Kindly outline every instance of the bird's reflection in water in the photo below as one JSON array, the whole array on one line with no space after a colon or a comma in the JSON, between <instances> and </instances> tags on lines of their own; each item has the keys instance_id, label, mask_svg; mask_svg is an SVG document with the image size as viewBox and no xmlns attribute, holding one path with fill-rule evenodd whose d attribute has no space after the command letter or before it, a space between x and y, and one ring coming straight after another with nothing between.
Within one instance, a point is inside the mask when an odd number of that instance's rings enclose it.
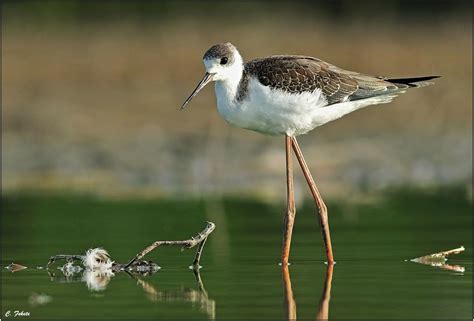
<instances>
[{"instance_id":1,"label":"bird's reflection in water","mask_svg":"<svg viewBox=\"0 0 474 321\"><path fill-rule=\"evenodd\" d=\"M294 298L293 293L288 265L282 265L282 277L284 289L284 303L286 310L286 316L288 320L295 320L297 316L296 308L296 304Z\"/></svg>"},{"instance_id":2,"label":"bird's reflection in water","mask_svg":"<svg viewBox=\"0 0 474 321\"><path fill-rule=\"evenodd\" d=\"M197 303L200 311L206 314L209 319L214 320L216 315L216 304L215 300L209 298L208 294L204 286L199 270L192 269L199 289L189 288L183 288L176 290L170 290L160 291L153 285L143 279L155 272L134 273L125 271L143 290L150 301L155 302L188 302L193 304L193 306ZM99 292L106 289L111 279L115 275L111 270L67 269L63 267L58 270L63 273L59 273L49 270L48 271L51 281L61 283L72 283L85 282L88 289L92 292Z\"/></svg>"},{"instance_id":3,"label":"bird's reflection in water","mask_svg":"<svg viewBox=\"0 0 474 321\"><path fill-rule=\"evenodd\" d=\"M320 301L319 303L319 307L316 320L327 320L329 317L329 310L331 294L332 279L333 275L334 264L328 264L327 267L326 273L326 277L323 288Z\"/></svg>"},{"instance_id":4,"label":"bird's reflection in water","mask_svg":"<svg viewBox=\"0 0 474 321\"><path fill-rule=\"evenodd\" d=\"M282 276L284 291L284 303L286 311L286 318L289 320L297 320L297 309L296 302L294 298L293 293L291 282L290 274L288 266L282 266ZM327 320L329 317L329 312L331 293L331 289L333 273L334 265L332 264L328 264L326 272L326 276L319 305L318 310L316 317L317 320Z\"/></svg>"}]
</instances>

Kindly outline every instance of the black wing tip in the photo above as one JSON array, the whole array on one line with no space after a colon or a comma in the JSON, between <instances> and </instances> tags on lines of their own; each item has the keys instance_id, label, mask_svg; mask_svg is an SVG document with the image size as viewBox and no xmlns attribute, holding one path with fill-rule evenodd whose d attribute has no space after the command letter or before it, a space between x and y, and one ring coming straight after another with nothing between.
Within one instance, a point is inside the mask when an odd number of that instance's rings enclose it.
<instances>
[{"instance_id":1,"label":"black wing tip","mask_svg":"<svg viewBox=\"0 0 474 321\"><path fill-rule=\"evenodd\" d=\"M408 78L391 78L385 79L388 81L392 83L399 84L405 84L410 86L416 86L416 83L428 81L434 79L442 77L439 75L433 75L431 76L414 77Z\"/></svg>"}]
</instances>

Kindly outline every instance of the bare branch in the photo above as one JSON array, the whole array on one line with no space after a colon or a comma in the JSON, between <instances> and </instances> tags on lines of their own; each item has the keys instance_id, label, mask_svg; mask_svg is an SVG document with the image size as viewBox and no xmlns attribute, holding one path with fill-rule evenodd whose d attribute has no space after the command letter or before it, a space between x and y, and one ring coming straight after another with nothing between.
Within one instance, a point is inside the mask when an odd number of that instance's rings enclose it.
<instances>
[{"instance_id":1,"label":"bare branch","mask_svg":"<svg viewBox=\"0 0 474 321\"><path fill-rule=\"evenodd\" d=\"M65 260L69 262L72 261L77 260L75 261L80 261L82 262L84 260L85 256L81 255L70 255L61 254L57 255L51 256L46 266L46 268L47 268L57 260Z\"/></svg>"},{"instance_id":2,"label":"bare branch","mask_svg":"<svg viewBox=\"0 0 474 321\"><path fill-rule=\"evenodd\" d=\"M423 263L428 262L428 263L435 262L444 262L448 259L446 257L452 254L458 254L464 251L465 249L462 245L461 247L454 249L446 251L443 251L424 256L415 258L411 260L411 261L419 263Z\"/></svg>"},{"instance_id":3,"label":"bare branch","mask_svg":"<svg viewBox=\"0 0 474 321\"><path fill-rule=\"evenodd\" d=\"M182 249L187 249L192 248L199 244L201 244L198 249L193 263L193 267L198 267L204 244L208 236L212 233L215 228L215 224L211 222L207 222L206 228L195 236L189 239L181 241L156 241L149 246L144 249L140 252L122 268L125 269L129 268L133 263L142 258L147 254L152 251L156 248L160 246L182 246Z\"/></svg>"}]
</instances>

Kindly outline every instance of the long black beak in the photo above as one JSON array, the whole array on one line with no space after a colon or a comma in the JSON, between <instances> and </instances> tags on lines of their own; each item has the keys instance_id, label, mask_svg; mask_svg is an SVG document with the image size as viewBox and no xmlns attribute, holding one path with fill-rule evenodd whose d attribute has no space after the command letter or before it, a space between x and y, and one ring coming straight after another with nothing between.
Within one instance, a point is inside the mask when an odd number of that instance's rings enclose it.
<instances>
[{"instance_id":1,"label":"long black beak","mask_svg":"<svg viewBox=\"0 0 474 321\"><path fill-rule=\"evenodd\" d=\"M212 81L214 74L213 74L206 72L203 78L191 94L185 101L181 107L181 109L184 109L186 106L192 99L195 96L211 81Z\"/></svg>"}]
</instances>

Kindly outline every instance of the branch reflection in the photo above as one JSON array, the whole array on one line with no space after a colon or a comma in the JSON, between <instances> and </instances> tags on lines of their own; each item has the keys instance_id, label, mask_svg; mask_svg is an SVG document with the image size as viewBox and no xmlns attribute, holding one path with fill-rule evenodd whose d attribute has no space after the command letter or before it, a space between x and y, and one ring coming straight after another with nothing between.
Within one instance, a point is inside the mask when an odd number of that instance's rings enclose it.
<instances>
[{"instance_id":1,"label":"branch reflection","mask_svg":"<svg viewBox=\"0 0 474 321\"><path fill-rule=\"evenodd\" d=\"M143 273L135 272L123 271L133 279L142 289L145 292L148 299L153 302L190 302L193 306L197 303L200 311L206 314L209 319L214 320L216 316L216 304L215 300L209 298L208 294L204 286L199 270L193 269L194 276L197 283L197 289L193 288L183 288L176 290L165 290L161 291L149 282L144 279L156 272L148 271ZM97 292L104 291L115 274L109 270L103 271L104 270L73 269L69 265L68 268L58 268L63 273L58 273L48 269L47 271L52 282L65 283L72 283L85 282L88 289L92 292Z\"/></svg>"},{"instance_id":2,"label":"branch reflection","mask_svg":"<svg viewBox=\"0 0 474 321\"><path fill-rule=\"evenodd\" d=\"M141 275L135 274L127 273L140 285L150 301L155 302L189 302L193 304L198 303L200 311L205 313L209 319L214 320L216 313L216 304L215 300L209 298L198 269L192 269L198 286L198 290L191 288L186 288L178 290L168 291L169 290L160 291L153 285L141 278Z\"/></svg>"}]
</instances>

